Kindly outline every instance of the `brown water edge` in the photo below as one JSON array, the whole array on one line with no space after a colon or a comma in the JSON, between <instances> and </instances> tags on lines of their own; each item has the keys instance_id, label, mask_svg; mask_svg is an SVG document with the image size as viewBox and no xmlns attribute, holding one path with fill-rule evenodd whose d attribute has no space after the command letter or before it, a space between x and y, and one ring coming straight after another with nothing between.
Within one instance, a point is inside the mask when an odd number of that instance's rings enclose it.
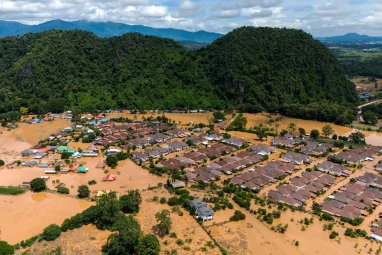
<instances>
[{"instance_id":1,"label":"brown water edge","mask_svg":"<svg viewBox=\"0 0 382 255\"><path fill-rule=\"evenodd\" d=\"M51 224L56 224L60 225L63 221L65 219L88 208L92 203L88 201L77 199L63 195L44 192L37 193L28 192L17 196L0 196L0 219L1 239L13 244L31 237L42 232L44 228Z\"/></svg>"},{"instance_id":2,"label":"brown water edge","mask_svg":"<svg viewBox=\"0 0 382 255\"><path fill-rule=\"evenodd\" d=\"M49 175L50 179L46 181L48 186L51 190L56 190L53 180L58 180L69 188L71 196L77 194L78 185L88 185L89 180L94 180L98 183L89 186L91 191L106 190L111 190L124 193L128 190L135 189L143 190L157 185L159 183L165 183L168 179L165 177L161 177L150 174L149 171L142 168L130 160L120 161L116 169L109 169L108 173L116 174L117 180L110 182L103 182L103 178L106 174L104 170L100 168L96 168L96 165L100 163L101 158L89 158L80 160L89 170L88 172L83 174L79 173L73 173ZM35 167L20 167L22 166L11 169L3 168L0 172L0 186L17 186L26 181L30 181L43 175L46 169Z\"/></svg>"}]
</instances>

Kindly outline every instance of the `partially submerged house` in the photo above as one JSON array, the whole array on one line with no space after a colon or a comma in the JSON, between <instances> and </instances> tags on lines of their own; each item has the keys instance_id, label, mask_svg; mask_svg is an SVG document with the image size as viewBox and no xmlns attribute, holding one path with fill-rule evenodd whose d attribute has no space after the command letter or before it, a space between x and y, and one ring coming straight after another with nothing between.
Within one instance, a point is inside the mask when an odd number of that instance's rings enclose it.
<instances>
[{"instance_id":1,"label":"partially submerged house","mask_svg":"<svg viewBox=\"0 0 382 255\"><path fill-rule=\"evenodd\" d=\"M213 209L208 206L207 203L199 199L194 199L189 202L190 207L196 212L196 218L204 221L213 220L214 213Z\"/></svg>"},{"instance_id":2,"label":"partially submerged house","mask_svg":"<svg viewBox=\"0 0 382 255\"><path fill-rule=\"evenodd\" d=\"M310 164L311 162L309 156L303 154L292 152L291 151L282 155L281 158L293 164L299 165L306 164Z\"/></svg>"},{"instance_id":3,"label":"partially submerged house","mask_svg":"<svg viewBox=\"0 0 382 255\"><path fill-rule=\"evenodd\" d=\"M243 147L244 146L248 143L247 141L238 137L233 137L223 140L223 143L234 146L234 147L239 148Z\"/></svg>"},{"instance_id":4,"label":"partially submerged house","mask_svg":"<svg viewBox=\"0 0 382 255\"><path fill-rule=\"evenodd\" d=\"M272 154L273 153L277 150L276 149L275 147L264 144L259 144L250 147L250 150L255 153L263 156Z\"/></svg>"},{"instance_id":5,"label":"partially submerged house","mask_svg":"<svg viewBox=\"0 0 382 255\"><path fill-rule=\"evenodd\" d=\"M323 161L325 162L320 163L317 165L316 166L317 170L321 171L322 172L328 173L334 176L341 176L348 177L350 174L351 173L346 166L345 166L328 161Z\"/></svg>"}]
</instances>

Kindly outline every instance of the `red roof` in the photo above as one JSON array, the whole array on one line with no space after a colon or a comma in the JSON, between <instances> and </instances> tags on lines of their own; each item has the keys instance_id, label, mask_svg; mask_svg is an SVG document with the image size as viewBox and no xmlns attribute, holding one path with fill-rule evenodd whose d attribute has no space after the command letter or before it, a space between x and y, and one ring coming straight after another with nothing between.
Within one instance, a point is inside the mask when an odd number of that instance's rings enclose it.
<instances>
[{"instance_id":1,"label":"red roof","mask_svg":"<svg viewBox=\"0 0 382 255\"><path fill-rule=\"evenodd\" d=\"M103 179L103 181L112 181L116 180L117 177L116 176L111 174L107 174Z\"/></svg>"}]
</instances>

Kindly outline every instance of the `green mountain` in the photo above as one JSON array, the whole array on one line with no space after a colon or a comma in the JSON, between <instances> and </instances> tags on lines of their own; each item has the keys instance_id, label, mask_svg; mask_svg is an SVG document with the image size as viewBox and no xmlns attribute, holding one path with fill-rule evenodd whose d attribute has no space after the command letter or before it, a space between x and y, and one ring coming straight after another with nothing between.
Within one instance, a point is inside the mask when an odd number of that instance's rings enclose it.
<instances>
[{"instance_id":1,"label":"green mountain","mask_svg":"<svg viewBox=\"0 0 382 255\"><path fill-rule=\"evenodd\" d=\"M235 30L206 47L199 50L188 51L174 41L133 33L118 37L106 38L99 38L90 33L81 31L52 31L0 39L0 112L17 111L21 106L28 107L31 112L61 111L68 108L75 108L84 111L113 108L148 109L236 109L252 112L263 110L278 111L295 116L341 122L350 121L350 105L355 103L357 99L353 84L345 79L334 56L321 44L309 35L299 30L268 28L243 27Z\"/></svg>"}]
</instances>

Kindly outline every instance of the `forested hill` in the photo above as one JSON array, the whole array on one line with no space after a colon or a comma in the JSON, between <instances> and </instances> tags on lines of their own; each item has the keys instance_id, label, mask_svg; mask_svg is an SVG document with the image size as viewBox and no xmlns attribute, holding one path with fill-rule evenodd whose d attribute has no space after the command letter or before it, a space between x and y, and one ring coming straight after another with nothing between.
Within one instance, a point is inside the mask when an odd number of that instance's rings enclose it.
<instances>
[{"instance_id":1,"label":"forested hill","mask_svg":"<svg viewBox=\"0 0 382 255\"><path fill-rule=\"evenodd\" d=\"M196 51L188 51L172 40L131 33L120 37L100 38L84 31L53 31L0 39L0 112L17 111L21 106L28 107L31 112L38 113L49 111L60 111L67 108L75 108L85 111L113 108L160 109L237 109L245 111L281 111L286 114L309 118L342 122L347 121L352 117L348 106L355 103L357 99L353 85L345 79L334 56L323 45L301 30L244 27L236 30L217 40L209 46Z\"/></svg>"}]
</instances>

